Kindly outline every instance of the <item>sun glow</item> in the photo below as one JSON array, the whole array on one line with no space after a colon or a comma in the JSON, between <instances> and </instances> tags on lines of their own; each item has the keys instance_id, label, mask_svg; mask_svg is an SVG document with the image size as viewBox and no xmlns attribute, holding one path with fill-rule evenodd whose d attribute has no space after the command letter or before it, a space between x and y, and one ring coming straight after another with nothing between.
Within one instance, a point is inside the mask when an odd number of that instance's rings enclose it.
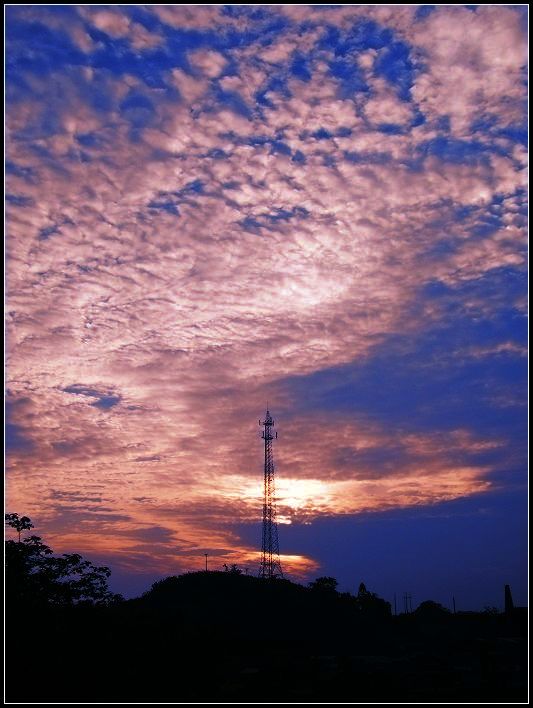
<instances>
[{"instance_id":1,"label":"sun glow","mask_svg":"<svg viewBox=\"0 0 533 708\"><path fill-rule=\"evenodd\" d=\"M276 497L278 505L282 506L286 506L295 511L305 509L316 505L317 500L323 500L331 498L331 491L332 483L325 482L317 479L302 479L280 478L276 483Z\"/></svg>"}]
</instances>

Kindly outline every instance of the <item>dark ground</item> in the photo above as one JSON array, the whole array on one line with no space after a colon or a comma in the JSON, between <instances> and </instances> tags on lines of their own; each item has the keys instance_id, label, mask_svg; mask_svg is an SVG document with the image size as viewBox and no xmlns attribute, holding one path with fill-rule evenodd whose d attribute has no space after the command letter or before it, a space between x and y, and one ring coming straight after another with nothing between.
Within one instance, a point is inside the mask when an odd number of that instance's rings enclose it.
<instances>
[{"instance_id":1,"label":"dark ground","mask_svg":"<svg viewBox=\"0 0 533 708\"><path fill-rule=\"evenodd\" d=\"M482 702L527 702L527 616L518 610L511 615L482 613L423 613L390 617L379 608L360 608L352 596L310 590L287 581L263 581L249 576L212 572L189 574L161 582L141 598L106 607L12 607L7 610L6 702L321 702Z\"/></svg>"}]
</instances>

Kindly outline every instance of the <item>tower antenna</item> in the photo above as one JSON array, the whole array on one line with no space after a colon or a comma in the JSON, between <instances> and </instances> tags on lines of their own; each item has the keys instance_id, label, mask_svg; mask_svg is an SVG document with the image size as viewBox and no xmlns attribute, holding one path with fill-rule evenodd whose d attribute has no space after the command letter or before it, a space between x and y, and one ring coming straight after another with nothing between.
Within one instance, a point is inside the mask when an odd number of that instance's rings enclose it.
<instances>
[{"instance_id":1,"label":"tower antenna","mask_svg":"<svg viewBox=\"0 0 533 708\"><path fill-rule=\"evenodd\" d=\"M267 405L266 417L264 421L259 420L259 425L265 426L261 436L264 441L264 487L263 510L261 562L258 577L271 579L283 577L279 554L279 547L275 498L275 472L272 447L272 441L277 438L277 432L273 432L274 422Z\"/></svg>"}]
</instances>

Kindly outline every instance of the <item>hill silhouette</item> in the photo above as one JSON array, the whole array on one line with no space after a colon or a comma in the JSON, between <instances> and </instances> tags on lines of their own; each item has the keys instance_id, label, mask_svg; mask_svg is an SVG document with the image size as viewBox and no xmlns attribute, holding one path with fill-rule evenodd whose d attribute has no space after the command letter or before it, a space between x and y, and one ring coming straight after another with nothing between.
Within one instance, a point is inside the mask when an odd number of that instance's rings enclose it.
<instances>
[{"instance_id":1,"label":"hill silhouette","mask_svg":"<svg viewBox=\"0 0 533 708\"><path fill-rule=\"evenodd\" d=\"M47 584L33 582L31 567L11 562L37 545L37 541L11 543L6 586L11 589L6 618L6 697L9 702L281 702L522 702L527 700L527 650L525 617L520 613L451 613L432 601L423 602L413 614L392 617L389 604L361 585L357 594L338 593L335 578L318 578L307 587L284 579L266 580L243 574L237 568L172 576L158 582L139 598L125 601L105 589L106 569L95 567L74 554L81 577L54 576L53 593L35 598ZM40 573L46 577L50 554L37 554ZM58 592L57 584L67 583L68 592ZM51 569L65 568L52 562Z\"/></svg>"}]
</instances>

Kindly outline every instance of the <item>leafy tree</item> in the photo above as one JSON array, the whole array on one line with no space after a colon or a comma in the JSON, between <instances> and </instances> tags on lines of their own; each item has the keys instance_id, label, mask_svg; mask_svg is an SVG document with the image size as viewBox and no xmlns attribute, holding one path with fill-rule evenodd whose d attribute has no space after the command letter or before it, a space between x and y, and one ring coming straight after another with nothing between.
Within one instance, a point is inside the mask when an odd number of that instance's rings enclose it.
<instances>
[{"instance_id":1,"label":"leafy tree","mask_svg":"<svg viewBox=\"0 0 533 708\"><path fill-rule=\"evenodd\" d=\"M18 513L6 513L5 516L5 521L7 525L15 529L18 533L18 538L19 544L21 541L21 532L27 530L34 528L34 526L29 517L25 516L19 517Z\"/></svg>"},{"instance_id":2,"label":"leafy tree","mask_svg":"<svg viewBox=\"0 0 533 708\"><path fill-rule=\"evenodd\" d=\"M55 557L51 548L44 544L39 536L32 535L19 542L11 540L6 541L5 563L6 567L6 592L8 601L18 604L72 605L81 603L98 604L108 604L121 600L121 596L110 593L107 583L111 571L106 566L96 566L75 553ZM33 528L31 522L26 516L19 520L17 514L10 514L9 524L27 519L25 528Z\"/></svg>"},{"instance_id":3,"label":"leafy tree","mask_svg":"<svg viewBox=\"0 0 533 708\"><path fill-rule=\"evenodd\" d=\"M336 579L332 577L328 576L322 576L313 581L309 583L309 588L314 591L332 593L336 592L336 590L338 583Z\"/></svg>"}]
</instances>

